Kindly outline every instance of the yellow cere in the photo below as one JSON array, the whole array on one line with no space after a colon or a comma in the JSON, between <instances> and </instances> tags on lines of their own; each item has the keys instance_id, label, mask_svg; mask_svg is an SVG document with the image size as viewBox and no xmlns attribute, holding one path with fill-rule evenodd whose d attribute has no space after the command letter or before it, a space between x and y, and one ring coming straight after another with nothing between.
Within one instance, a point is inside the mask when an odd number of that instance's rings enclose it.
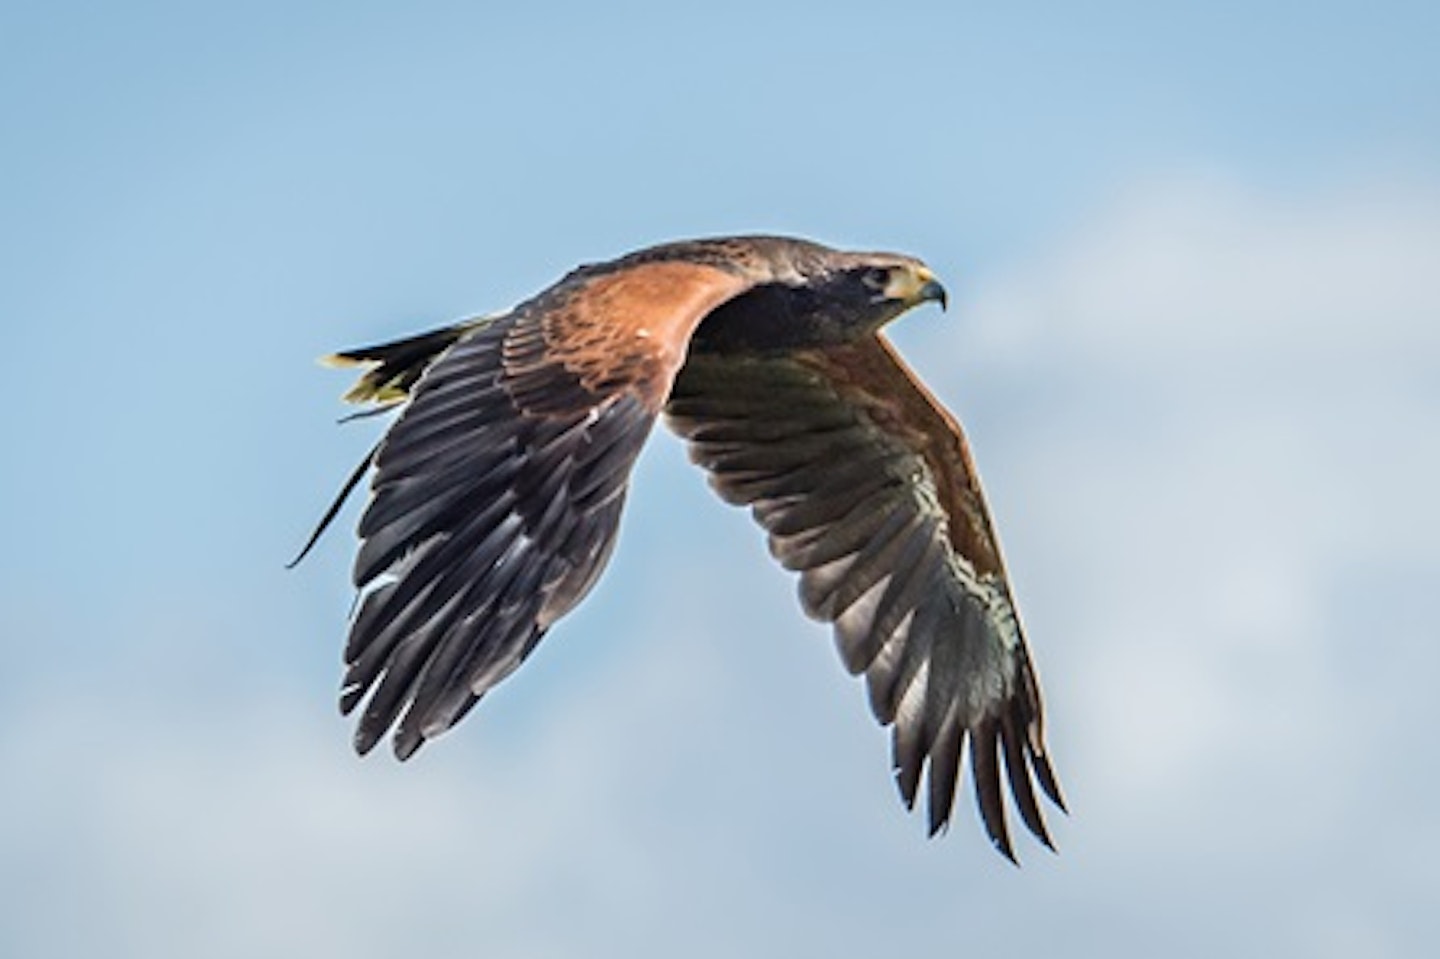
<instances>
[{"instance_id":1,"label":"yellow cere","mask_svg":"<svg viewBox=\"0 0 1440 959\"><path fill-rule=\"evenodd\" d=\"M908 303L919 298L922 289L936 277L929 268L922 266L909 267L903 266L891 271L890 278L883 292L886 297Z\"/></svg>"}]
</instances>

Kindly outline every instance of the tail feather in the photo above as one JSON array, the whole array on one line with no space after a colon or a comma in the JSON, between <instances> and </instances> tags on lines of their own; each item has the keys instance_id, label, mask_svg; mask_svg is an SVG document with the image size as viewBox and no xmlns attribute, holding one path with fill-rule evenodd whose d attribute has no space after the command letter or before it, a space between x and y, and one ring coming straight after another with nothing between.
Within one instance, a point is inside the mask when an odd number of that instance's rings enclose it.
<instances>
[{"instance_id":1,"label":"tail feather","mask_svg":"<svg viewBox=\"0 0 1440 959\"><path fill-rule=\"evenodd\" d=\"M333 521L352 491L360 482L372 464L379 444L370 451L353 471L318 523L310 536L295 558L285 565L287 569L293 569L307 556Z\"/></svg>"},{"instance_id":2,"label":"tail feather","mask_svg":"<svg viewBox=\"0 0 1440 959\"><path fill-rule=\"evenodd\" d=\"M442 353L467 333L491 323L496 317L488 316L469 320L433 331L382 344L339 352L323 357L321 362L334 367L367 367L359 379L342 397L346 402L392 404L405 399L426 368Z\"/></svg>"},{"instance_id":3,"label":"tail feather","mask_svg":"<svg viewBox=\"0 0 1440 959\"><path fill-rule=\"evenodd\" d=\"M353 403L375 403L375 408L356 413L346 419L382 413L408 398L410 391L427 368L446 350L465 335L494 321L497 316L487 316L464 321L444 328L382 344L339 352L323 357L322 362L329 366L366 368L358 380L344 395L344 400ZM298 554L287 566L293 568L309 553L332 522L351 492L358 486L372 464L378 448L378 443L354 470Z\"/></svg>"}]
</instances>

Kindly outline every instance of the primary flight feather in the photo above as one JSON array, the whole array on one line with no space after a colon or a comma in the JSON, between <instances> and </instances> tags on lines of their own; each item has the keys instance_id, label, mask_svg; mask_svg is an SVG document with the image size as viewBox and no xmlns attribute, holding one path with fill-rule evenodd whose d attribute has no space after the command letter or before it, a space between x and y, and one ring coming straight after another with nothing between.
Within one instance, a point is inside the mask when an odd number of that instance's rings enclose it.
<instances>
[{"instance_id":1,"label":"primary flight feather","mask_svg":"<svg viewBox=\"0 0 1440 959\"><path fill-rule=\"evenodd\" d=\"M401 760L460 720L488 690L516 669L550 628L592 589L613 549L632 465L658 416L689 442L691 455L726 502L750 507L779 563L800 574L800 598L806 614L831 623L845 668L865 677L873 713L892 729L893 765L905 804L913 805L925 778L931 834L948 823L966 750L982 822L996 848L1014 859L1004 812L1002 773L1022 822L1049 847L1035 787L1064 808L1044 742L1041 696L975 470L960 426L906 367L879 330L912 306L945 299L945 291L923 262L893 253L846 253L792 237L735 237L670 243L578 269L508 312L329 358L366 369L345 399L399 409L399 416L349 481L306 548L318 537L352 488L374 467L352 578L361 595L346 647L342 711L360 710L355 748L365 754L389 731Z\"/></svg>"}]
</instances>

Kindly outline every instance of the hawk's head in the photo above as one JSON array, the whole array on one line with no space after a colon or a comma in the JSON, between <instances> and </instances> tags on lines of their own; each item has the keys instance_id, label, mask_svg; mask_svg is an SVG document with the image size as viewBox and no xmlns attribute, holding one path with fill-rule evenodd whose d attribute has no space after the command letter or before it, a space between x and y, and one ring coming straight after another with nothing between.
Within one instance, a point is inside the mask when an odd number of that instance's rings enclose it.
<instances>
[{"instance_id":1,"label":"hawk's head","mask_svg":"<svg viewBox=\"0 0 1440 959\"><path fill-rule=\"evenodd\" d=\"M857 324L872 330L892 320L911 308L929 301L938 302L944 310L948 301L946 291L929 267L915 258L896 254L875 253L848 256L854 263L845 263L827 277L821 278L817 284L821 295L852 314Z\"/></svg>"},{"instance_id":2,"label":"hawk's head","mask_svg":"<svg viewBox=\"0 0 1440 959\"><path fill-rule=\"evenodd\" d=\"M891 253L845 253L804 241L754 238L754 250L769 279L716 309L702 322L691 346L725 352L767 352L838 344L868 336L909 309L931 300L946 306L948 294L927 265L913 257Z\"/></svg>"}]
</instances>

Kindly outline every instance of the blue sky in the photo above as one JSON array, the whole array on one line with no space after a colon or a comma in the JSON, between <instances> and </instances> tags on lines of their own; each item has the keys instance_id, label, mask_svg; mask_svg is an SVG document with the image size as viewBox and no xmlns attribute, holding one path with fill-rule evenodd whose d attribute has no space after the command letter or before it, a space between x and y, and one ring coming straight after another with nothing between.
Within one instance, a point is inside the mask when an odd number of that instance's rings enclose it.
<instances>
[{"instance_id":1,"label":"blue sky","mask_svg":"<svg viewBox=\"0 0 1440 959\"><path fill-rule=\"evenodd\" d=\"M867 954L942 949L1097 955L1416 955L1435 939L1440 769L1433 747L1440 406L1440 15L1432 3L834 4L725 5L435 4L11 4L0 10L0 312L9 348L0 594L0 953L27 956L471 955ZM335 708L354 513L297 572L281 569L377 427L333 424L345 378L312 365L316 355L511 305L578 263L678 236L761 230L921 254L948 281L953 307L907 317L893 337L970 429L1049 697L1052 747L1075 815L1056 824L1060 856L1022 845L1018 872L989 852L966 807L938 842L895 801L883 734L745 515L716 502L674 439L660 432L642 459L616 560L596 593L459 729L409 764L355 759Z\"/></svg>"}]
</instances>

